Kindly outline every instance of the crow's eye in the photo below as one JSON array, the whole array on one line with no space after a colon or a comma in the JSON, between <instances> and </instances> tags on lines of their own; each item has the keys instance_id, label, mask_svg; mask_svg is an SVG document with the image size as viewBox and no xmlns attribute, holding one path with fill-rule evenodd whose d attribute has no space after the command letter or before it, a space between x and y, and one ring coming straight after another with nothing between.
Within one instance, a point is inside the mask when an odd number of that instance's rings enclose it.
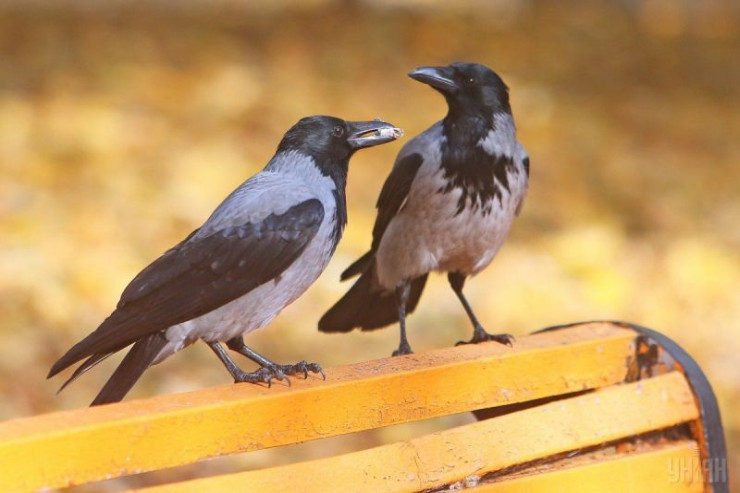
<instances>
[{"instance_id":1,"label":"crow's eye","mask_svg":"<svg viewBox=\"0 0 740 493\"><path fill-rule=\"evenodd\" d=\"M344 127L338 125L334 127L332 131L332 135L336 137L343 137L345 132L345 131Z\"/></svg>"},{"instance_id":2,"label":"crow's eye","mask_svg":"<svg viewBox=\"0 0 740 493\"><path fill-rule=\"evenodd\" d=\"M476 80L475 78L471 77L467 80L468 85L475 85L477 81Z\"/></svg>"}]
</instances>

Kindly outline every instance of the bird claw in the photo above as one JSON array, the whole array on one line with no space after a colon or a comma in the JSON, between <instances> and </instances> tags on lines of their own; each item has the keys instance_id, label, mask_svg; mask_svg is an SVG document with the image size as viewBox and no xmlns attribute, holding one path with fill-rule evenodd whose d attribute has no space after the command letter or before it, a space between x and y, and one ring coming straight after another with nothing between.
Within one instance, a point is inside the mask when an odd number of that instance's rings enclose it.
<instances>
[{"instance_id":1,"label":"bird claw","mask_svg":"<svg viewBox=\"0 0 740 493\"><path fill-rule=\"evenodd\" d=\"M392 357L404 355L413 354L413 352L409 344L407 343L403 343L399 345L399 348L392 352Z\"/></svg>"},{"instance_id":2,"label":"bird claw","mask_svg":"<svg viewBox=\"0 0 740 493\"><path fill-rule=\"evenodd\" d=\"M271 386L273 378L281 381L285 380L289 387L291 384L290 380L283 370L280 365L272 365L270 366L263 366L251 373L243 372L237 374L234 379L236 383L266 383L269 389Z\"/></svg>"},{"instance_id":3,"label":"bird claw","mask_svg":"<svg viewBox=\"0 0 740 493\"><path fill-rule=\"evenodd\" d=\"M289 376L293 376L302 373L305 379L308 377L309 372L321 374L322 379L326 379L325 373L320 365L316 363L309 363L302 361L291 365L280 365L276 364L263 366L251 373L242 372L235 375L235 383L247 382L250 383L263 383L267 384L268 388L271 387L273 379L286 382L289 387L292 385Z\"/></svg>"},{"instance_id":4,"label":"bird claw","mask_svg":"<svg viewBox=\"0 0 740 493\"><path fill-rule=\"evenodd\" d=\"M287 375L294 375L302 373L305 379L307 379L309 372L321 375L323 380L327 380L325 374L321 366L317 363L309 363L305 361L300 361L299 363L288 365L276 365L280 371Z\"/></svg>"},{"instance_id":5,"label":"bird claw","mask_svg":"<svg viewBox=\"0 0 740 493\"><path fill-rule=\"evenodd\" d=\"M459 341L454 345L458 346L468 344L477 344L482 342L493 341L512 347L512 345L515 339L512 335L504 333L505 334L490 334L481 327L476 327L472 338L468 341Z\"/></svg>"}]
</instances>

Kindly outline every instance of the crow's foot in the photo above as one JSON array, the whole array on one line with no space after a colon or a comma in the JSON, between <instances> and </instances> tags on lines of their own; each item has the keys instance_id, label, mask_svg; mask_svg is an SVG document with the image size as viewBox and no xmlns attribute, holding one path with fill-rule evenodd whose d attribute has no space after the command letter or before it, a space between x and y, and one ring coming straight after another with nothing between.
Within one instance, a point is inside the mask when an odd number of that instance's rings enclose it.
<instances>
[{"instance_id":1,"label":"crow's foot","mask_svg":"<svg viewBox=\"0 0 740 493\"><path fill-rule=\"evenodd\" d=\"M285 380L289 387L291 384L290 380L280 365L270 365L268 366L263 366L253 372L249 373L239 370L233 374L235 383L240 383L244 382L251 383L266 383L268 387L271 387L272 381L274 379L282 381Z\"/></svg>"},{"instance_id":2,"label":"crow's foot","mask_svg":"<svg viewBox=\"0 0 740 493\"><path fill-rule=\"evenodd\" d=\"M511 334L490 334L487 332L480 326L475 326L473 337L468 341L457 341L456 346L467 344L476 344L488 341L494 341L511 347L513 342L515 339Z\"/></svg>"},{"instance_id":3,"label":"crow's foot","mask_svg":"<svg viewBox=\"0 0 740 493\"><path fill-rule=\"evenodd\" d=\"M393 357L398 356L410 354L414 354L410 346L406 341L405 343L401 343L399 346L392 354Z\"/></svg>"},{"instance_id":4,"label":"crow's foot","mask_svg":"<svg viewBox=\"0 0 740 493\"><path fill-rule=\"evenodd\" d=\"M283 374L290 375L303 374L304 378L308 377L309 372L321 375L323 380L327 379L321 366L317 363L309 363L305 361L302 361L298 363L289 365L276 365Z\"/></svg>"}]
</instances>

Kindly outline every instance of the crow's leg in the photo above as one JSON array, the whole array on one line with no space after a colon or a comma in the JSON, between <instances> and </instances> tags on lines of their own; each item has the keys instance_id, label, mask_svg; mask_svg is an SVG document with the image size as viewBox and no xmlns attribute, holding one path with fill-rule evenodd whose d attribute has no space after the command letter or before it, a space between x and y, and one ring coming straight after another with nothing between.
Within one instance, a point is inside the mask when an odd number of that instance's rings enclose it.
<instances>
[{"instance_id":1,"label":"crow's leg","mask_svg":"<svg viewBox=\"0 0 740 493\"><path fill-rule=\"evenodd\" d=\"M408 342L406 332L406 312L410 291L411 284L409 280L402 280L396 290L397 304L398 308L400 331L400 340L398 349L393 352L391 356L396 356L408 354L412 354L413 352Z\"/></svg>"},{"instance_id":2,"label":"crow's leg","mask_svg":"<svg viewBox=\"0 0 740 493\"><path fill-rule=\"evenodd\" d=\"M465 297L462 291L466 278L466 276L458 272L449 272L448 279L450 285L460 301L473 325L474 329L473 337L468 341L458 341L455 345L468 344L475 344L486 341L495 341L506 345L511 346L514 338L511 334L489 334L481 325Z\"/></svg>"},{"instance_id":3,"label":"crow's leg","mask_svg":"<svg viewBox=\"0 0 740 493\"><path fill-rule=\"evenodd\" d=\"M264 368L267 367L276 370L276 374L281 374L284 376L290 375L303 374L304 378L307 378L309 372L320 374L324 380L326 376L321 366L316 363L309 363L304 361L294 364L281 365L273 362L246 346L241 336L237 336L227 341L227 347L232 350L254 361Z\"/></svg>"}]
</instances>

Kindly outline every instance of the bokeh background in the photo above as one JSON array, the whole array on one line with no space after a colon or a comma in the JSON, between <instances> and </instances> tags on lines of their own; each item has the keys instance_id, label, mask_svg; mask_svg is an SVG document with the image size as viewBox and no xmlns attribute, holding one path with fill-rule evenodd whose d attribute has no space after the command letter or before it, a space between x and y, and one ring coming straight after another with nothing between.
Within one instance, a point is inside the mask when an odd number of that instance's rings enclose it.
<instances>
[{"instance_id":1,"label":"bokeh background","mask_svg":"<svg viewBox=\"0 0 740 493\"><path fill-rule=\"evenodd\" d=\"M520 139L531 153L531 186L528 200L507 244L487 271L468 283L467 292L487 328L522 335L545 326L592 319L624 319L662 331L684 346L706 371L719 397L735 473L740 465L740 252L740 9L731 1L625 0L620 2L444 1L299 1L247 2L194 0L182 2L2 2L0 14L0 420L87 405L119 359L112 358L57 396L59 381L44 380L51 363L110 313L127 282L143 267L195 228L236 185L265 166L285 130L303 115L331 114L350 119L385 118L415 135L445 114L445 103L434 91L404 76L413 67L461 60L478 61L495 68L509 84ZM339 272L368 247L377 194L403 141L359 153L351 162L348 189L349 227L325 275L266 330L249 335L246 343L277 361L317 360L327 367L388 356L397 343L397 329L337 336L317 333L316 320L348 287L338 282ZM470 419L462 416L411 427L398 427L299 446L279 454L269 451L213 461L177 472L181 478L259 466L371 446ZM446 346L470 334L469 324L443 276L432 277L418 310L410 320L410 339L416 351ZM202 343L148 371L129 398L228 384L228 375ZM155 474L118 483L129 487L158 480Z\"/></svg>"}]
</instances>

